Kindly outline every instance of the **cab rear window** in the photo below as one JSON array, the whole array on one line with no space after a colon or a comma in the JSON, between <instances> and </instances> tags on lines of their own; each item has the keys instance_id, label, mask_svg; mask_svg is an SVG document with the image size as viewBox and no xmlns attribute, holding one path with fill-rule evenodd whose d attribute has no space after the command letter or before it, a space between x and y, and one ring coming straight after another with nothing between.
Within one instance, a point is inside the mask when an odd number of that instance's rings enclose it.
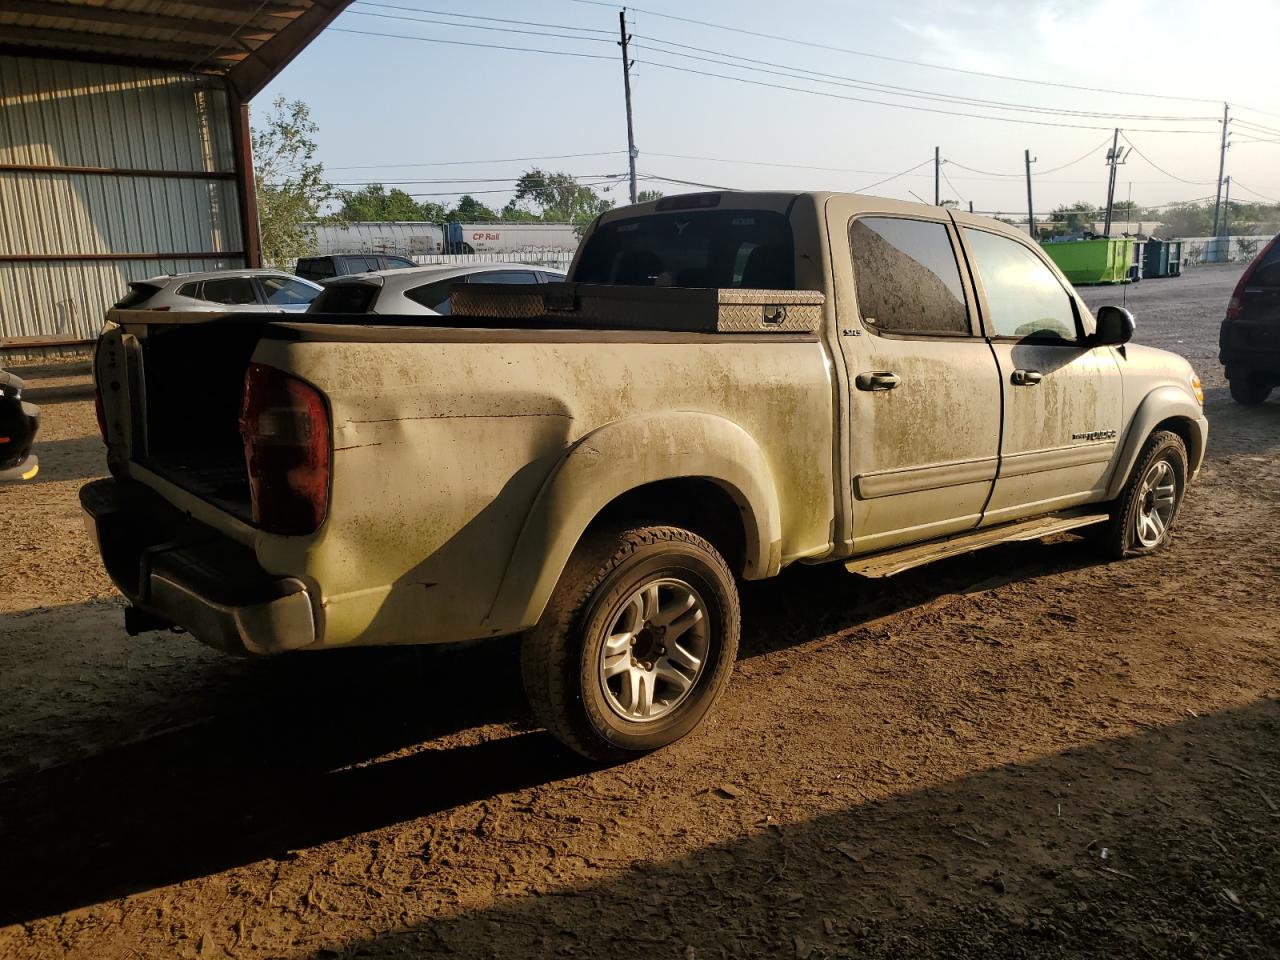
<instances>
[{"instance_id":1,"label":"cab rear window","mask_svg":"<svg viewBox=\"0 0 1280 960\"><path fill-rule=\"evenodd\" d=\"M599 226L585 243L573 280L586 283L693 288L724 288L795 289L794 246L788 218L774 211L717 209L668 212L607 222Z\"/></svg>"}]
</instances>

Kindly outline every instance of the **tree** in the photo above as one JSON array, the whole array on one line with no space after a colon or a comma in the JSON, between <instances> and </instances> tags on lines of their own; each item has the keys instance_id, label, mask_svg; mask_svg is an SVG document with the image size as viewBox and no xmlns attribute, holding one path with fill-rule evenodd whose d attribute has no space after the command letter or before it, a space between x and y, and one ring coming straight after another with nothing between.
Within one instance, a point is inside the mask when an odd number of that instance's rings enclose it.
<instances>
[{"instance_id":1,"label":"tree","mask_svg":"<svg viewBox=\"0 0 1280 960\"><path fill-rule=\"evenodd\" d=\"M446 214L445 219L454 222L472 223L479 222L496 222L499 218L496 213L470 195L462 195L454 209Z\"/></svg>"},{"instance_id":2,"label":"tree","mask_svg":"<svg viewBox=\"0 0 1280 960\"><path fill-rule=\"evenodd\" d=\"M273 267L284 268L290 260L315 252L315 223L335 219L321 214L322 209L335 198L334 187L324 178L323 165L315 160L317 126L311 119L309 108L302 100L288 101L279 96L273 103L263 125L250 130L255 167L255 182L263 261Z\"/></svg>"},{"instance_id":3,"label":"tree","mask_svg":"<svg viewBox=\"0 0 1280 960\"><path fill-rule=\"evenodd\" d=\"M524 173L517 182L513 204L528 203L534 205L539 219L584 224L614 205L600 196L591 187L579 184L573 176L562 172L551 173L535 168Z\"/></svg>"},{"instance_id":4,"label":"tree","mask_svg":"<svg viewBox=\"0 0 1280 960\"><path fill-rule=\"evenodd\" d=\"M642 203L660 199L664 196L663 192L655 190L643 190L638 192L637 197L637 202Z\"/></svg>"},{"instance_id":5,"label":"tree","mask_svg":"<svg viewBox=\"0 0 1280 960\"><path fill-rule=\"evenodd\" d=\"M1050 212L1050 222L1064 225L1066 232L1090 229L1093 221L1099 219L1099 212L1095 206L1087 202L1079 201L1069 205L1060 205Z\"/></svg>"},{"instance_id":6,"label":"tree","mask_svg":"<svg viewBox=\"0 0 1280 960\"><path fill-rule=\"evenodd\" d=\"M1162 212L1160 218L1162 226L1154 232L1162 238L1197 237L1212 235L1212 204L1180 203L1166 207Z\"/></svg>"},{"instance_id":7,"label":"tree","mask_svg":"<svg viewBox=\"0 0 1280 960\"><path fill-rule=\"evenodd\" d=\"M445 218L444 208L436 203L419 203L403 190L394 187L388 192L382 184L371 183L356 191L342 191L339 195L343 203L339 216L348 221L426 221L439 222Z\"/></svg>"}]
</instances>

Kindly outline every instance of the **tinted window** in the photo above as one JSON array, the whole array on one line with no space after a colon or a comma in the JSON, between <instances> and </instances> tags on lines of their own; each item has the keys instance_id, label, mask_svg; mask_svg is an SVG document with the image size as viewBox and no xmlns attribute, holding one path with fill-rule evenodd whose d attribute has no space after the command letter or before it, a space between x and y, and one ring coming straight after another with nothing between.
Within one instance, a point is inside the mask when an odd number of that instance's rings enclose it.
<instances>
[{"instance_id":1,"label":"tinted window","mask_svg":"<svg viewBox=\"0 0 1280 960\"><path fill-rule=\"evenodd\" d=\"M291 278L274 276L263 276L259 278L263 286L266 297L267 303L277 305L308 304L317 297L319 292L307 285Z\"/></svg>"},{"instance_id":2,"label":"tinted window","mask_svg":"<svg viewBox=\"0 0 1280 960\"><path fill-rule=\"evenodd\" d=\"M460 278L451 278L419 286L405 291L404 295L411 300L438 313L445 315L451 314L451 304L449 299L452 288L457 283L462 282Z\"/></svg>"},{"instance_id":3,"label":"tinted window","mask_svg":"<svg viewBox=\"0 0 1280 960\"><path fill-rule=\"evenodd\" d=\"M235 305L256 304L258 300L251 279L247 277L230 277L204 281L201 299L226 305Z\"/></svg>"},{"instance_id":4,"label":"tinted window","mask_svg":"<svg viewBox=\"0 0 1280 960\"><path fill-rule=\"evenodd\" d=\"M526 271L492 271L469 275L467 283L521 284L535 284L539 281L533 272Z\"/></svg>"},{"instance_id":5,"label":"tinted window","mask_svg":"<svg viewBox=\"0 0 1280 960\"><path fill-rule=\"evenodd\" d=\"M146 301L159 291L160 287L150 284L135 282L130 285L129 292L114 305L116 309L128 309L136 306Z\"/></svg>"},{"instance_id":6,"label":"tinted window","mask_svg":"<svg viewBox=\"0 0 1280 960\"><path fill-rule=\"evenodd\" d=\"M331 258L324 257L299 260L296 271L298 275L306 279L319 280L325 279L337 275Z\"/></svg>"},{"instance_id":7,"label":"tinted window","mask_svg":"<svg viewBox=\"0 0 1280 960\"><path fill-rule=\"evenodd\" d=\"M200 288L200 282L191 282L182 285L176 291L176 295L194 299L202 299Z\"/></svg>"},{"instance_id":8,"label":"tinted window","mask_svg":"<svg viewBox=\"0 0 1280 960\"><path fill-rule=\"evenodd\" d=\"M974 258L974 264L982 281L989 313L988 322L993 336L1048 339L1074 342L1077 338L1075 312L1070 297L1057 278L1037 255L1019 242L995 234L965 228L965 238Z\"/></svg>"},{"instance_id":9,"label":"tinted window","mask_svg":"<svg viewBox=\"0 0 1280 960\"><path fill-rule=\"evenodd\" d=\"M676 287L795 289L792 233L785 216L775 212L747 210L715 210L666 213L613 221L600 225L585 243L574 280L587 283Z\"/></svg>"},{"instance_id":10,"label":"tinted window","mask_svg":"<svg viewBox=\"0 0 1280 960\"><path fill-rule=\"evenodd\" d=\"M393 269L408 268L418 266L411 260L400 257L389 256L385 258L385 269Z\"/></svg>"},{"instance_id":11,"label":"tinted window","mask_svg":"<svg viewBox=\"0 0 1280 960\"><path fill-rule=\"evenodd\" d=\"M336 283L327 286L311 304L307 312L316 313L364 314L371 311L380 289L379 285L367 283Z\"/></svg>"},{"instance_id":12,"label":"tinted window","mask_svg":"<svg viewBox=\"0 0 1280 960\"><path fill-rule=\"evenodd\" d=\"M872 217L855 220L850 232L859 309L864 322L876 330L886 332L968 335L970 328L958 265L946 226L940 223L893 218Z\"/></svg>"},{"instance_id":13,"label":"tinted window","mask_svg":"<svg viewBox=\"0 0 1280 960\"><path fill-rule=\"evenodd\" d=\"M1280 285L1280 241L1276 241L1260 258L1250 277L1249 286L1275 287Z\"/></svg>"}]
</instances>

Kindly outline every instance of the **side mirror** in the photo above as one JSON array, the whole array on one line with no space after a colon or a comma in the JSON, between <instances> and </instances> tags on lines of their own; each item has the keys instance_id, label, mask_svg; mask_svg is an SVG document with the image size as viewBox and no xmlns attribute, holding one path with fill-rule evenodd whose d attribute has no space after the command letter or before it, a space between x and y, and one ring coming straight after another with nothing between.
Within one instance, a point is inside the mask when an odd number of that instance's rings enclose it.
<instances>
[{"instance_id":1,"label":"side mirror","mask_svg":"<svg viewBox=\"0 0 1280 960\"><path fill-rule=\"evenodd\" d=\"M1121 345L1132 339L1136 325L1132 313L1123 307L1111 306L1102 306L1096 314L1096 331L1092 339L1094 345Z\"/></svg>"}]
</instances>

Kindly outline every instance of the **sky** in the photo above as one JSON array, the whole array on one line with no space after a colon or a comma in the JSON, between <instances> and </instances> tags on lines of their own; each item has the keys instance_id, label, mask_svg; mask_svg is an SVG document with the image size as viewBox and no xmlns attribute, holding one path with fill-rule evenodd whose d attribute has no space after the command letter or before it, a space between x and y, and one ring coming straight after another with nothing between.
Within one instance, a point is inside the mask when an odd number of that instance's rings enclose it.
<instances>
[{"instance_id":1,"label":"sky","mask_svg":"<svg viewBox=\"0 0 1280 960\"><path fill-rule=\"evenodd\" d=\"M719 187L856 191L933 202L935 146L943 157L941 196L981 211L1025 215L1024 150L1030 150L1036 212L1079 200L1105 203L1108 148L1118 125L1130 150L1118 171L1116 197L1150 206L1214 195L1224 100L1233 104L1226 172L1233 177L1233 199L1280 200L1280 84L1276 78L1275 39L1280 36L1280 1L1234 0L1229 5L1192 0L916 0L912 3L736 0L648 0L629 9L635 137L642 188L677 193L695 189L659 177ZM467 191L496 209L509 199L514 179L531 166L573 173L618 203L626 203L626 132L617 4L585 0L357 0L260 95L252 108L259 116L277 96L308 102L318 126L319 155L332 182L351 187L373 180L446 205Z\"/></svg>"}]
</instances>

